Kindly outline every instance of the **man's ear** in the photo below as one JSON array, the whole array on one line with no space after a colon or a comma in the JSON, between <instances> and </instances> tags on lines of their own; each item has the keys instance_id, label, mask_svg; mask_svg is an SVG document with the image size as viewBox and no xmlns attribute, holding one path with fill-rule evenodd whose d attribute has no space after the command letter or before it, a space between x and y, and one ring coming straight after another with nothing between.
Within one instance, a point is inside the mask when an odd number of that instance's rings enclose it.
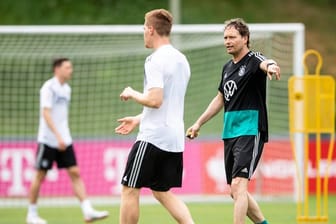
<instances>
[{"instance_id":1,"label":"man's ear","mask_svg":"<svg viewBox=\"0 0 336 224\"><path fill-rule=\"evenodd\" d=\"M148 26L149 32L152 36L153 35L155 31L153 26Z\"/></svg>"},{"instance_id":2,"label":"man's ear","mask_svg":"<svg viewBox=\"0 0 336 224\"><path fill-rule=\"evenodd\" d=\"M247 46L248 36L243 36L244 41Z\"/></svg>"}]
</instances>

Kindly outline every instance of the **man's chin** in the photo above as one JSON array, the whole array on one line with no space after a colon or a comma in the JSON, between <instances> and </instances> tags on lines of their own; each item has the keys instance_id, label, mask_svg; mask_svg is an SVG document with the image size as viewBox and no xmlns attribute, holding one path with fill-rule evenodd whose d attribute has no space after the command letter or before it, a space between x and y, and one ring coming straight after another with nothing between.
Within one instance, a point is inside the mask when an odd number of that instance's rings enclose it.
<instances>
[{"instance_id":1,"label":"man's chin","mask_svg":"<svg viewBox=\"0 0 336 224\"><path fill-rule=\"evenodd\" d=\"M150 49L151 47L149 45L145 44L145 46L144 44L145 48Z\"/></svg>"},{"instance_id":2,"label":"man's chin","mask_svg":"<svg viewBox=\"0 0 336 224\"><path fill-rule=\"evenodd\" d=\"M227 50L227 53L232 55L234 52L231 50Z\"/></svg>"}]
</instances>

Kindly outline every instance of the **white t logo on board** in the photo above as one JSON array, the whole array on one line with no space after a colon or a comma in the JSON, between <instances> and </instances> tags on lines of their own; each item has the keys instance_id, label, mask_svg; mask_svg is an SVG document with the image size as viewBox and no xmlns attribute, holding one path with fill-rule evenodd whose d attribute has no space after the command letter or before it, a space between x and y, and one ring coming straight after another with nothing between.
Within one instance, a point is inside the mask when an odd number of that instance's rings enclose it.
<instances>
[{"instance_id":1,"label":"white t logo on board","mask_svg":"<svg viewBox=\"0 0 336 224\"><path fill-rule=\"evenodd\" d=\"M34 165L35 163L35 152L30 148L0 148L0 183L9 183L5 190L5 194L9 196L26 196L28 192L27 186L26 182L30 182L33 178L35 171ZM54 168L47 172L46 181L50 181L54 182L58 180L58 169Z\"/></svg>"},{"instance_id":2,"label":"white t logo on board","mask_svg":"<svg viewBox=\"0 0 336 224\"><path fill-rule=\"evenodd\" d=\"M121 186L120 181L123 177L124 169L128 156L128 148L124 148L113 147L105 149L104 154L104 176L105 180L109 182L113 182L111 188L111 193L114 194L120 194L122 189L122 184Z\"/></svg>"},{"instance_id":3,"label":"white t logo on board","mask_svg":"<svg viewBox=\"0 0 336 224\"><path fill-rule=\"evenodd\" d=\"M10 183L7 193L10 196L20 196L28 194L24 185L24 181L32 178L33 172L32 166L34 162L34 156L33 152L28 149L22 148L18 148L16 149L3 149L0 153L0 163L1 171L0 173L1 181L8 182ZM29 169L23 166L24 163L28 164Z\"/></svg>"}]
</instances>

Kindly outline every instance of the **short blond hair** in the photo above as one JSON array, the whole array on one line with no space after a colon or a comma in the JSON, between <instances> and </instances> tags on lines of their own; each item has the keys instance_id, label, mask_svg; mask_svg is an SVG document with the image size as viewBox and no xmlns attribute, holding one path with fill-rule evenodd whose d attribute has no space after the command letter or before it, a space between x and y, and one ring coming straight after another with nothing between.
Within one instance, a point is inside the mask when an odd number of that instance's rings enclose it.
<instances>
[{"instance_id":1,"label":"short blond hair","mask_svg":"<svg viewBox=\"0 0 336 224\"><path fill-rule=\"evenodd\" d=\"M145 16L146 25L149 26L153 26L153 27L160 36L169 36L170 34L173 22L173 18L172 14L168 11L164 9L155 9L146 13Z\"/></svg>"}]
</instances>

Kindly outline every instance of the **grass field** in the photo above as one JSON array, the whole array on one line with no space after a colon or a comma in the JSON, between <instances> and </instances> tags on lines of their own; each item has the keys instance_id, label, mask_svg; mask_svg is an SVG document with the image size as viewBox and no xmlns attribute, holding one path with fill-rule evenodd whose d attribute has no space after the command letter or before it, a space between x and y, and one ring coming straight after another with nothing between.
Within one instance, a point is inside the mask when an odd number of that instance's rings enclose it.
<instances>
[{"instance_id":1,"label":"grass field","mask_svg":"<svg viewBox=\"0 0 336 224\"><path fill-rule=\"evenodd\" d=\"M225 202L221 203L187 203L190 209L196 223L212 224L227 223L232 223L232 209L233 207L231 202ZM260 202L260 205L270 224L279 224L296 223L296 204L293 202L270 202ZM49 224L65 224L82 223L83 221L79 207L59 207L55 208L41 207L40 212L41 216L47 219ZM156 204L152 205L145 204L141 208L141 212L139 224L155 224L159 223L166 224L176 223L161 206ZM0 208L0 224L13 224L24 223L26 212L26 208ZM113 205L114 206L97 207L100 209L105 209L109 211L111 215L105 220L98 222L102 224L113 223L118 223L119 206ZM329 223L336 224L336 196L329 197ZM246 223L253 223L247 220Z\"/></svg>"}]
</instances>

